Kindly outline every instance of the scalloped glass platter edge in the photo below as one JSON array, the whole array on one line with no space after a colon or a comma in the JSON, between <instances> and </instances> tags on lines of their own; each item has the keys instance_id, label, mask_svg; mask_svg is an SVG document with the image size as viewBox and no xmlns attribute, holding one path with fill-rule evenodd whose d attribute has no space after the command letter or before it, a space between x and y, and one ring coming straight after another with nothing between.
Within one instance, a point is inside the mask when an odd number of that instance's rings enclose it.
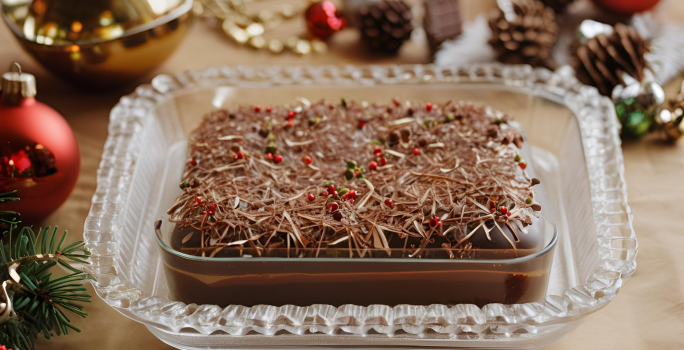
<instances>
[{"instance_id":1,"label":"scalloped glass platter edge","mask_svg":"<svg viewBox=\"0 0 684 350\"><path fill-rule=\"evenodd\" d=\"M286 348L325 347L366 348L389 347L537 349L555 342L570 333L585 316L600 309L614 299L626 279L634 274L638 247L627 198L618 124L612 102L598 93L596 89L579 84L567 67L554 72L523 66L488 64L454 68L419 65L395 66L219 67L159 76L124 97L111 111L108 136L97 177L97 188L85 225L84 238L93 258L86 270L98 279L93 284L98 295L119 312L143 324L162 341L181 349ZM169 300L160 251L152 228L154 222L165 209L169 194L159 188L166 165L169 146L187 135L208 111L235 103L273 104L291 102L295 98L337 100L341 97L372 102L387 102L393 97L439 102L453 100L491 106L514 116L526 133L537 175L545 184L546 195L555 215L558 236L547 294L543 300L526 304L450 305L344 306L312 305L307 307L258 305L253 307L186 304Z\"/></svg>"}]
</instances>

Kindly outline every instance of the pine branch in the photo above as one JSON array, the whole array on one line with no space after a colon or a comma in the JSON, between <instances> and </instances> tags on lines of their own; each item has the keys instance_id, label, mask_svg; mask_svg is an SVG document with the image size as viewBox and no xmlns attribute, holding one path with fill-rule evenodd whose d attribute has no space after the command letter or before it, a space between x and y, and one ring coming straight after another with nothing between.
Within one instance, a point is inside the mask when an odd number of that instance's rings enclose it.
<instances>
[{"instance_id":1,"label":"pine branch","mask_svg":"<svg viewBox=\"0 0 684 350\"><path fill-rule=\"evenodd\" d=\"M49 339L54 335L68 334L69 330L80 332L78 328L72 325L64 311L68 311L82 318L87 316L80 303L90 302L91 296L87 294L82 280L93 279L89 275L73 267L72 263L86 263L90 252L84 248L84 243L79 241L64 246L66 231L59 237L57 228L47 227L39 230L36 236L31 227L22 227L14 238L17 226L12 224L7 232L9 240L0 246L0 281L4 281L0 296L0 301L9 306L3 311L0 307L0 343L16 350L24 350L33 349L33 341L40 334ZM51 269L57 265L67 273L54 279Z\"/></svg>"}]
</instances>

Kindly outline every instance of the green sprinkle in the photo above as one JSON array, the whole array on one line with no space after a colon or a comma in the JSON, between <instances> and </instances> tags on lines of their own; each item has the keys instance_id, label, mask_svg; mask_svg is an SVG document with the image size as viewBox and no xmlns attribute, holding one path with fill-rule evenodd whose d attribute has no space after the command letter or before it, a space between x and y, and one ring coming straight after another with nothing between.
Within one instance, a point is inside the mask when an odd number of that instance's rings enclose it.
<instances>
[{"instance_id":1,"label":"green sprinkle","mask_svg":"<svg viewBox=\"0 0 684 350\"><path fill-rule=\"evenodd\" d=\"M447 123L451 122L455 120L455 115L452 113L450 112L445 114L445 121L443 122Z\"/></svg>"},{"instance_id":2,"label":"green sprinkle","mask_svg":"<svg viewBox=\"0 0 684 350\"><path fill-rule=\"evenodd\" d=\"M350 189L342 187L344 188L342 188L338 189L338 195L341 196L342 196L350 191L348 190Z\"/></svg>"},{"instance_id":3,"label":"green sprinkle","mask_svg":"<svg viewBox=\"0 0 684 350\"><path fill-rule=\"evenodd\" d=\"M277 146L273 144L270 144L266 147L265 152L266 153L270 153L275 155L277 152Z\"/></svg>"},{"instance_id":4,"label":"green sprinkle","mask_svg":"<svg viewBox=\"0 0 684 350\"><path fill-rule=\"evenodd\" d=\"M330 181L324 181L323 184L325 187L328 187L334 183Z\"/></svg>"},{"instance_id":5,"label":"green sprinkle","mask_svg":"<svg viewBox=\"0 0 684 350\"><path fill-rule=\"evenodd\" d=\"M372 145L382 145L382 141L378 140L373 140L369 143Z\"/></svg>"},{"instance_id":6,"label":"green sprinkle","mask_svg":"<svg viewBox=\"0 0 684 350\"><path fill-rule=\"evenodd\" d=\"M269 133L268 136L268 140L273 141L277 140L276 139L276 137L273 133Z\"/></svg>"},{"instance_id":7,"label":"green sprinkle","mask_svg":"<svg viewBox=\"0 0 684 350\"><path fill-rule=\"evenodd\" d=\"M533 202L532 198L530 198L528 197L525 201L525 202L527 205L531 205Z\"/></svg>"},{"instance_id":8,"label":"green sprinkle","mask_svg":"<svg viewBox=\"0 0 684 350\"><path fill-rule=\"evenodd\" d=\"M514 160L517 162L520 162L521 160L521 156L518 154L516 155Z\"/></svg>"},{"instance_id":9,"label":"green sprinkle","mask_svg":"<svg viewBox=\"0 0 684 350\"><path fill-rule=\"evenodd\" d=\"M182 190L183 189L189 186L189 183L187 181L183 181L183 182L179 184L179 186Z\"/></svg>"},{"instance_id":10,"label":"green sprinkle","mask_svg":"<svg viewBox=\"0 0 684 350\"><path fill-rule=\"evenodd\" d=\"M357 167L357 163L354 161L347 161L346 164L347 168L350 169L355 169Z\"/></svg>"},{"instance_id":11,"label":"green sprinkle","mask_svg":"<svg viewBox=\"0 0 684 350\"><path fill-rule=\"evenodd\" d=\"M351 169L347 169L344 174L345 177L348 181L354 178L354 171Z\"/></svg>"},{"instance_id":12,"label":"green sprinkle","mask_svg":"<svg viewBox=\"0 0 684 350\"><path fill-rule=\"evenodd\" d=\"M347 108L347 102L345 98L341 98L341 105L345 108Z\"/></svg>"}]
</instances>

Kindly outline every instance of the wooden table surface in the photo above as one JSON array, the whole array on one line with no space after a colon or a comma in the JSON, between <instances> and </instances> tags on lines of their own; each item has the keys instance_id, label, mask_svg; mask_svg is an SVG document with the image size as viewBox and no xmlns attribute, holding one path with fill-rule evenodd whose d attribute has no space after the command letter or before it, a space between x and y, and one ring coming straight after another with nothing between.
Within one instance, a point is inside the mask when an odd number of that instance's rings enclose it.
<instances>
[{"instance_id":1,"label":"wooden table surface","mask_svg":"<svg viewBox=\"0 0 684 350\"><path fill-rule=\"evenodd\" d=\"M684 349L684 233L682 221L684 207L684 140L675 146L644 140L623 145L630 204L634 215L634 225L639 242L638 268L636 273L607 307L588 317L570 336L546 349ZM25 70L36 75L38 82L38 99L52 106L66 118L75 132L80 144L82 167L76 188L67 202L45 221L70 231L72 236L81 236L96 184L96 173L107 133L109 111L122 95L130 92L138 84L150 81L155 74L220 65L257 64L288 65L396 63L428 63L430 59L426 47L412 43L406 45L397 57L375 57L358 48L356 31L344 31L334 38L328 53L316 56L299 57L288 54L276 56L232 44L218 30L210 28L204 23L196 23L177 52L154 72L140 78L138 83L107 93L96 93L80 90L59 80L40 66L20 48L4 25L0 25L0 67L8 67L12 61L19 61ZM38 349L171 349L150 334L144 326L121 315L95 296L93 304L87 305L88 318L74 321L84 332L48 341L38 340ZM463 10L469 18L492 7L494 0L462 1ZM668 18L681 19L684 15L684 2L668 1ZM681 82L679 78L665 86L668 96L674 96Z\"/></svg>"}]
</instances>

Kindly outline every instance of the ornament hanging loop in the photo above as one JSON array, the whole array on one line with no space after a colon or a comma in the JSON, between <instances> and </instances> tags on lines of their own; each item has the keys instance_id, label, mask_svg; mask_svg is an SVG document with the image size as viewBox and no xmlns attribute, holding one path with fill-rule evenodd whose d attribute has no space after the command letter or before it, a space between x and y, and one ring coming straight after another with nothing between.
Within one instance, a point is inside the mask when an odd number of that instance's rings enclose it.
<instances>
[{"instance_id":1,"label":"ornament hanging loop","mask_svg":"<svg viewBox=\"0 0 684 350\"><path fill-rule=\"evenodd\" d=\"M21 65L17 62L13 62L10 66L9 72L12 72L14 69L15 68L17 69L17 73L21 75L23 73Z\"/></svg>"}]
</instances>

